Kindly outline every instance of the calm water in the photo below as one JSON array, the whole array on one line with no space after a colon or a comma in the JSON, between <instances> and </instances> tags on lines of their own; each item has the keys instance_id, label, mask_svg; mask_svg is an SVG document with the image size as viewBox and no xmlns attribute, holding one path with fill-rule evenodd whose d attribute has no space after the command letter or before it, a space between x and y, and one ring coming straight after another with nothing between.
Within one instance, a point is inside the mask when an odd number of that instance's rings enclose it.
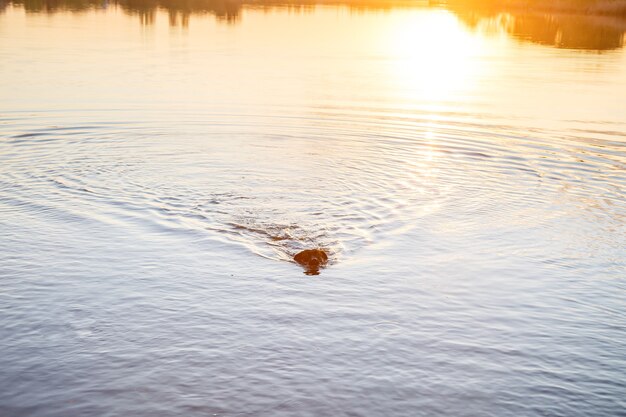
<instances>
[{"instance_id":1,"label":"calm water","mask_svg":"<svg viewBox=\"0 0 626 417\"><path fill-rule=\"evenodd\" d=\"M626 412L626 52L623 48L626 23L615 19L484 12L401 6L287 6L203 2L145 4L70 2L0 4L0 292L0 416L624 416ZM290 258L296 251L314 246L328 249L332 263L317 276L307 276Z\"/></svg>"}]
</instances>

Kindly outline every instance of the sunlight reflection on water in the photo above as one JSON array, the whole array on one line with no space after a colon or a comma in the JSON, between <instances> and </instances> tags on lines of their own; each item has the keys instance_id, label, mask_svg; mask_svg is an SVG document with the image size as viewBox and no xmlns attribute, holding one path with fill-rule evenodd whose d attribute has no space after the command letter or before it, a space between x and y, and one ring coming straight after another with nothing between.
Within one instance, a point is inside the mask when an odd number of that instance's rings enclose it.
<instances>
[{"instance_id":1,"label":"sunlight reflection on water","mask_svg":"<svg viewBox=\"0 0 626 417\"><path fill-rule=\"evenodd\" d=\"M37 416L98 415L326 415L461 416L618 415L624 408L622 379L626 373L623 302L626 236L626 133L626 55L619 44L595 54L563 49L532 34L519 43L522 27L497 14L472 20L457 9L310 7L302 14L288 8L192 4L181 31L169 4L135 6L119 2L101 10L90 3L46 5L14 2L0 16L0 277L0 414ZM297 251L314 247L328 249L331 263L319 276L305 276L291 258ZM213 18L220 6L238 18L233 26ZM493 30L494 21L515 26L519 31Z\"/></svg>"}]
</instances>

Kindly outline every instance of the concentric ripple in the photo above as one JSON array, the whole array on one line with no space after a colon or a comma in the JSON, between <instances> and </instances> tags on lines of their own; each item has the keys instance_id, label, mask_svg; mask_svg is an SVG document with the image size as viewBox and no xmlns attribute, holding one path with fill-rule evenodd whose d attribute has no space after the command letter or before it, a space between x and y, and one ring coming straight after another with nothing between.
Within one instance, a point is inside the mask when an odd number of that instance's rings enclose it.
<instances>
[{"instance_id":1,"label":"concentric ripple","mask_svg":"<svg viewBox=\"0 0 626 417\"><path fill-rule=\"evenodd\" d=\"M424 117L371 112L329 113L308 117L214 114L188 116L182 125L176 115L155 115L155 121L132 122L123 125L86 120L90 115L81 115L82 124L56 120L54 114L40 115L41 127L25 129L20 123L27 116L17 113L3 126L1 190L2 213L26 213L59 223L81 219L109 223L127 222L128 227L148 227L166 233L191 233L243 245L254 253L271 259L290 260L297 251L315 246L327 249L334 263L369 244L390 239L394 234L417 226L425 216L444 216L457 206L468 216L453 221L458 229L472 227L471 222L484 216L500 219L539 221L529 216L535 206L548 204L565 189L572 198L594 210L612 211L614 220L623 217L624 148L623 141L589 141L579 137L523 136L510 127L482 125L456 114L435 123Z\"/></svg>"}]
</instances>

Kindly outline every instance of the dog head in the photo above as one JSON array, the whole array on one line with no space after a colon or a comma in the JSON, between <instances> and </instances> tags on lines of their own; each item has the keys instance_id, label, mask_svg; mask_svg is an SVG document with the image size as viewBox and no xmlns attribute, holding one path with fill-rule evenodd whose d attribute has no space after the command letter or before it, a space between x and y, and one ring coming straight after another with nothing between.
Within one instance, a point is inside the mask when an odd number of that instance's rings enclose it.
<instances>
[{"instance_id":1,"label":"dog head","mask_svg":"<svg viewBox=\"0 0 626 417\"><path fill-rule=\"evenodd\" d=\"M327 264L328 260L328 256L326 252L321 249L308 249L298 253L294 256L294 260L299 264L305 269L305 274L310 275L319 275L319 269L323 267Z\"/></svg>"}]
</instances>

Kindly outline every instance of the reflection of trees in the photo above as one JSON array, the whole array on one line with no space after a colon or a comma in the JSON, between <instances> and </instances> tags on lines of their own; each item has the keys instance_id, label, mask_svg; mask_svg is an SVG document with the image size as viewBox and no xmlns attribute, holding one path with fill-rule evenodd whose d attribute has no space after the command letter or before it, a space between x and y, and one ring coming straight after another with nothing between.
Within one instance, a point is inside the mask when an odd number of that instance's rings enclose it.
<instances>
[{"instance_id":1,"label":"reflection of trees","mask_svg":"<svg viewBox=\"0 0 626 417\"><path fill-rule=\"evenodd\" d=\"M236 21L240 16L241 2L237 0L12 0L11 3L23 6L27 12L38 12L53 13L59 11L81 11L101 9L116 5L131 14L139 16L142 23L149 24L153 23L157 9L167 10L171 25L187 25L191 14L203 14L207 13L215 15L217 18L228 21Z\"/></svg>"},{"instance_id":2,"label":"reflection of trees","mask_svg":"<svg viewBox=\"0 0 626 417\"><path fill-rule=\"evenodd\" d=\"M577 15L553 16L521 15L513 17L513 24L510 33L515 36L548 45L552 45L562 48L570 48L596 50L605 50L623 47L624 34L626 24L620 27L619 22L609 18L594 17Z\"/></svg>"},{"instance_id":3,"label":"reflection of trees","mask_svg":"<svg viewBox=\"0 0 626 417\"><path fill-rule=\"evenodd\" d=\"M190 14L212 13L222 20L233 21L238 19L242 5L259 9L272 9L277 7L294 11L301 11L310 10L317 4L346 5L353 9L389 9L397 7L415 7L415 2L410 0L257 0L0 0L0 9L10 3L23 6L27 12L83 11L94 9L101 9L110 6L120 6L127 12L138 15L147 23L152 22L157 9L164 9L170 13L170 22L179 23L179 16L183 22L189 19Z\"/></svg>"},{"instance_id":4,"label":"reflection of trees","mask_svg":"<svg viewBox=\"0 0 626 417\"><path fill-rule=\"evenodd\" d=\"M456 14L467 25L478 30L503 30L519 39L557 47L596 50L607 50L623 47L626 28L626 18L616 16L623 6L626 13L626 0L424 0L421 5L442 6ZM267 10L279 7L298 12L306 11L319 4L345 5L353 10L379 10L403 7L416 7L415 1L405 0L0 0L0 12L10 3L23 6L27 12L81 11L105 8L111 6L120 7L128 13L138 16L145 25L153 23L158 9L167 11L171 25L188 25L191 14L212 14L222 21L235 22L239 19L242 7L250 7ZM589 14L572 14L573 11L593 13ZM608 13L612 16L600 16Z\"/></svg>"},{"instance_id":5,"label":"reflection of trees","mask_svg":"<svg viewBox=\"0 0 626 417\"><path fill-rule=\"evenodd\" d=\"M626 17L626 0L427 0L432 5L444 6L456 9L475 10L499 10L516 11L580 14L619 16Z\"/></svg>"},{"instance_id":6,"label":"reflection of trees","mask_svg":"<svg viewBox=\"0 0 626 417\"><path fill-rule=\"evenodd\" d=\"M101 9L111 6L120 7L130 14L137 15L143 24L153 24L157 10L161 9L168 12L170 24L174 26L178 25L187 26L191 14L214 14L218 19L230 22L238 21L243 6L264 10L270 10L278 7L292 11L299 12L310 10L316 5L322 4L335 5L346 5L355 10L380 9L390 9L398 7L415 7L415 0L0 0L0 11L9 4L21 5L27 12L40 13L52 13L60 11L83 11ZM428 0L417 0L425 2Z\"/></svg>"},{"instance_id":7,"label":"reflection of trees","mask_svg":"<svg viewBox=\"0 0 626 417\"><path fill-rule=\"evenodd\" d=\"M465 3L449 4L450 9L466 24L474 29L499 30L504 30L515 38L536 43L564 48L595 50L609 50L623 47L626 28L626 19L622 18L589 14L576 14L553 12L538 12L531 9L523 9L515 7L510 9L500 6L476 8L470 7Z\"/></svg>"}]
</instances>

